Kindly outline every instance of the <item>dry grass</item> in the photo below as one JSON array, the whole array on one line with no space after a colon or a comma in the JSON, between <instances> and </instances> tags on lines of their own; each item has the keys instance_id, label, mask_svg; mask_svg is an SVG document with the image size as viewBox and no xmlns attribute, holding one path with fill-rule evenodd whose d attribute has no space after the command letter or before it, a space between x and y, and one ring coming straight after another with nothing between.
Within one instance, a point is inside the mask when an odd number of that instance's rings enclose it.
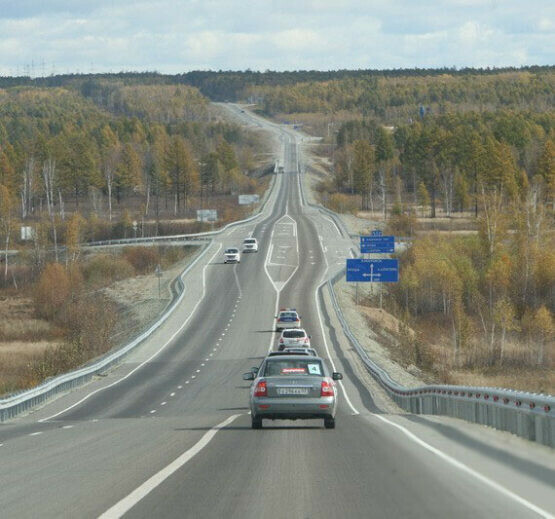
<instances>
[{"instance_id":1,"label":"dry grass","mask_svg":"<svg viewBox=\"0 0 555 519\"><path fill-rule=\"evenodd\" d=\"M57 342L42 341L36 342L11 341L0 343L0 394L7 393L31 387L37 383L32 367L47 351L53 350L61 345Z\"/></svg>"},{"instance_id":2,"label":"dry grass","mask_svg":"<svg viewBox=\"0 0 555 519\"><path fill-rule=\"evenodd\" d=\"M472 336L467 346L456 359L449 319L440 314L420 319L411 327L385 310L368 306L358 306L359 311L365 316L369 326L378 336L381 344L389 350L392 359L406 368L415 366L421 370L423 381L450 384L507 388L555 395L555 370L553 365L555 357L555 345L546 345L546 361L543 366L535 366L537 353L534 345L512 339L506 342L502 356L498 348L493 353L480 334L476 334Z\"/></svg>"},{"instance_id":3,"label":"dry grass","mask_svg":"<svg viewBox=\"0 0 555 519\"><path fill-rule=\"evenodd\" d=\"M485 371L461 371L455 370L451 372L449 377L450 383L464 385L496 387L507 388L540 393L555 394L555 371L547 369L518 369L506 370L492 369Z\"/></svg>"}]
</instances>

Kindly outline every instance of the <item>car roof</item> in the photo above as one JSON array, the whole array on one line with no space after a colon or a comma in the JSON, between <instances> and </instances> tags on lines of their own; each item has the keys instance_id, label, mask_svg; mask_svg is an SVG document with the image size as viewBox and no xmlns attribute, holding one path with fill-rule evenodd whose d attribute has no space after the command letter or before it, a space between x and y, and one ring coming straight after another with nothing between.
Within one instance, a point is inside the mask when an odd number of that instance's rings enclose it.
<instances>
[{"instance_id":1,"label":"car roof","mask_svg":"<svg viewBox=\"0 0 555 519\"><path fill-rule=\"evenodd\" d=\"M284 328L282 331L282 335L285 332L290 331L300 332L299 331L306 333L305 334L307 333L305 329L303 328Z\"/></svg>"},{"instance_id":2,"label":"car roof","mask_svg":"<svg viewBox=\"0 0 555 519\"><path fill-rule=\"evenodd\" d=\"M316 359L322 361L324 360L319 357L314 355L309 354L308 352L304 353L299 352L297 353L281 351L273 351L275 352L270 352L266 358L266 359L270 357L282 357L289 358L293 359L298 357L299 356L308 357L312 359Z\"/></svg>"},{"instance_id":3,"label":"car roof","mask_svg":"<svg viewBox=\"0 0 555 519\"><path fill-rule=\"evenodd\" d=\"M298 355L307 356L311 356L309 352L303 351L287 351L289 352L281 351L273 351L268 354L268 357L285 356L294 356Z\"/></svg>"},{"instance_id":4,"label":"car roof","mask_svg":"<svg viewBox=\"0 0 555 519\"><path fill-rule=\"evenodd\" d=\"M249 240L256 241L256 238L252 237L247 237L243 240L245 241Z\"/></svg>"}]
</instances>

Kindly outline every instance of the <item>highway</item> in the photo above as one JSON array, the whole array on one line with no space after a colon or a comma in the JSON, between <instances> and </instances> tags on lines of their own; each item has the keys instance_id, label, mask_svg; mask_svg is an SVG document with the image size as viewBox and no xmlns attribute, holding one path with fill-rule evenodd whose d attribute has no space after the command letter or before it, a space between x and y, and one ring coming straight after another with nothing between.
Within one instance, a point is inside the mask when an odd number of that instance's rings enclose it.
<instances>
[{"instance_id":1,"label":"highway","mask_svg":"<svg viewBox=\"0 0 555 519\"><path fill-rule=\"evenodd\" d=\"M551 517L555 512L555 460L552 451L508 435L452 419L415 417L386 409L380 403L382 397L362 373L318 287L344 265L353 245L331 220L302 202L299 135L231 106L229 110L241 121L263 127L281 139L285 174L278 175L264 214L258 220L230 230L217 238L185 280L186 299L161 328L119 367L26 416L0 426L0 500L2 517L153 517L300 518L317 517L382 518ZM336 430L324 430L322 421L264 422L263 430L252 430L248 413L248 385L240 375L259 363L278 338L273 331L275 311L282 306L296 307L317 351L346 376L341 385ZM244 255L239 265L223 265L223 248L237 246L250 234L259 240L259 253Z\"/></svg>"}]
</instances>

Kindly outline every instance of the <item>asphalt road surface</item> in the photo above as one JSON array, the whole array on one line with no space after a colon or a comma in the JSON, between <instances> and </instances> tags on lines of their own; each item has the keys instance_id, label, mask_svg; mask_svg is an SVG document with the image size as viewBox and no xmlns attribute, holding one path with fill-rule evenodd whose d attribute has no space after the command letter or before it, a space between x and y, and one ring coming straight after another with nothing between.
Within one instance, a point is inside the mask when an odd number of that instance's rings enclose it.
<instances>
[{"instance_id":1,"label":"asphalt road surface","mask_svg":"<svg viewBox=\"0 0 555 519\"><path fill-rule=\"evenodd\" d=\"M358 374L318 287L343 265L353 245L330 219L302 203L298 135L231 106L230 110L246 123L264 127L281 138L285 174L278 175L266 211L257 221L229 231L215 241L185 280L187 295L183 304L150 340L119 367L25 417L0 426L0 517L130 517L323 518L480 517L548 517L555 511L553 452L498 432L454 420L387 413L376 405L372 392ZM284 305L297 308L316 350L346 376L341 385L336 430L324 430L322 421L265 421L263 430L251 430L248 409L248 384L240 376L258 363L278 339L273 331L275 311ZM239 265L223 265L223 248L237 246L250 234L259 240L259 253L244 254Z\"/></svg>"}]
</instances>

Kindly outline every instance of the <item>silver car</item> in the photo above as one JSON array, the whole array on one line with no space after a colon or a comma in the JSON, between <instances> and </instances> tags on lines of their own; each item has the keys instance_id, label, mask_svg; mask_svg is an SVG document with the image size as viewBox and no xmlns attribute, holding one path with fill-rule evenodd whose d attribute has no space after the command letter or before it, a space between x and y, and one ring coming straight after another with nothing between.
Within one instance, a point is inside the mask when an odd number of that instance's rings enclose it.
<instances>
[{"instance_id":1,"label":"silver car","mask_svg":"<svg viewBox=\"0 0 555 519\"><path fill-rule=\"evenodd\" d=\"M262 419L323 419L325 428L331 429L335 427L335 418L337 403L337 390L335 381L343 378L342 373L330 373L323 360L319 357L303 355L281 355L267 356L258 370L245 373L243 379L253 381L250 391L250 405L252 425L253 430L262 428Z\"/></svg>"}]
</instances>

